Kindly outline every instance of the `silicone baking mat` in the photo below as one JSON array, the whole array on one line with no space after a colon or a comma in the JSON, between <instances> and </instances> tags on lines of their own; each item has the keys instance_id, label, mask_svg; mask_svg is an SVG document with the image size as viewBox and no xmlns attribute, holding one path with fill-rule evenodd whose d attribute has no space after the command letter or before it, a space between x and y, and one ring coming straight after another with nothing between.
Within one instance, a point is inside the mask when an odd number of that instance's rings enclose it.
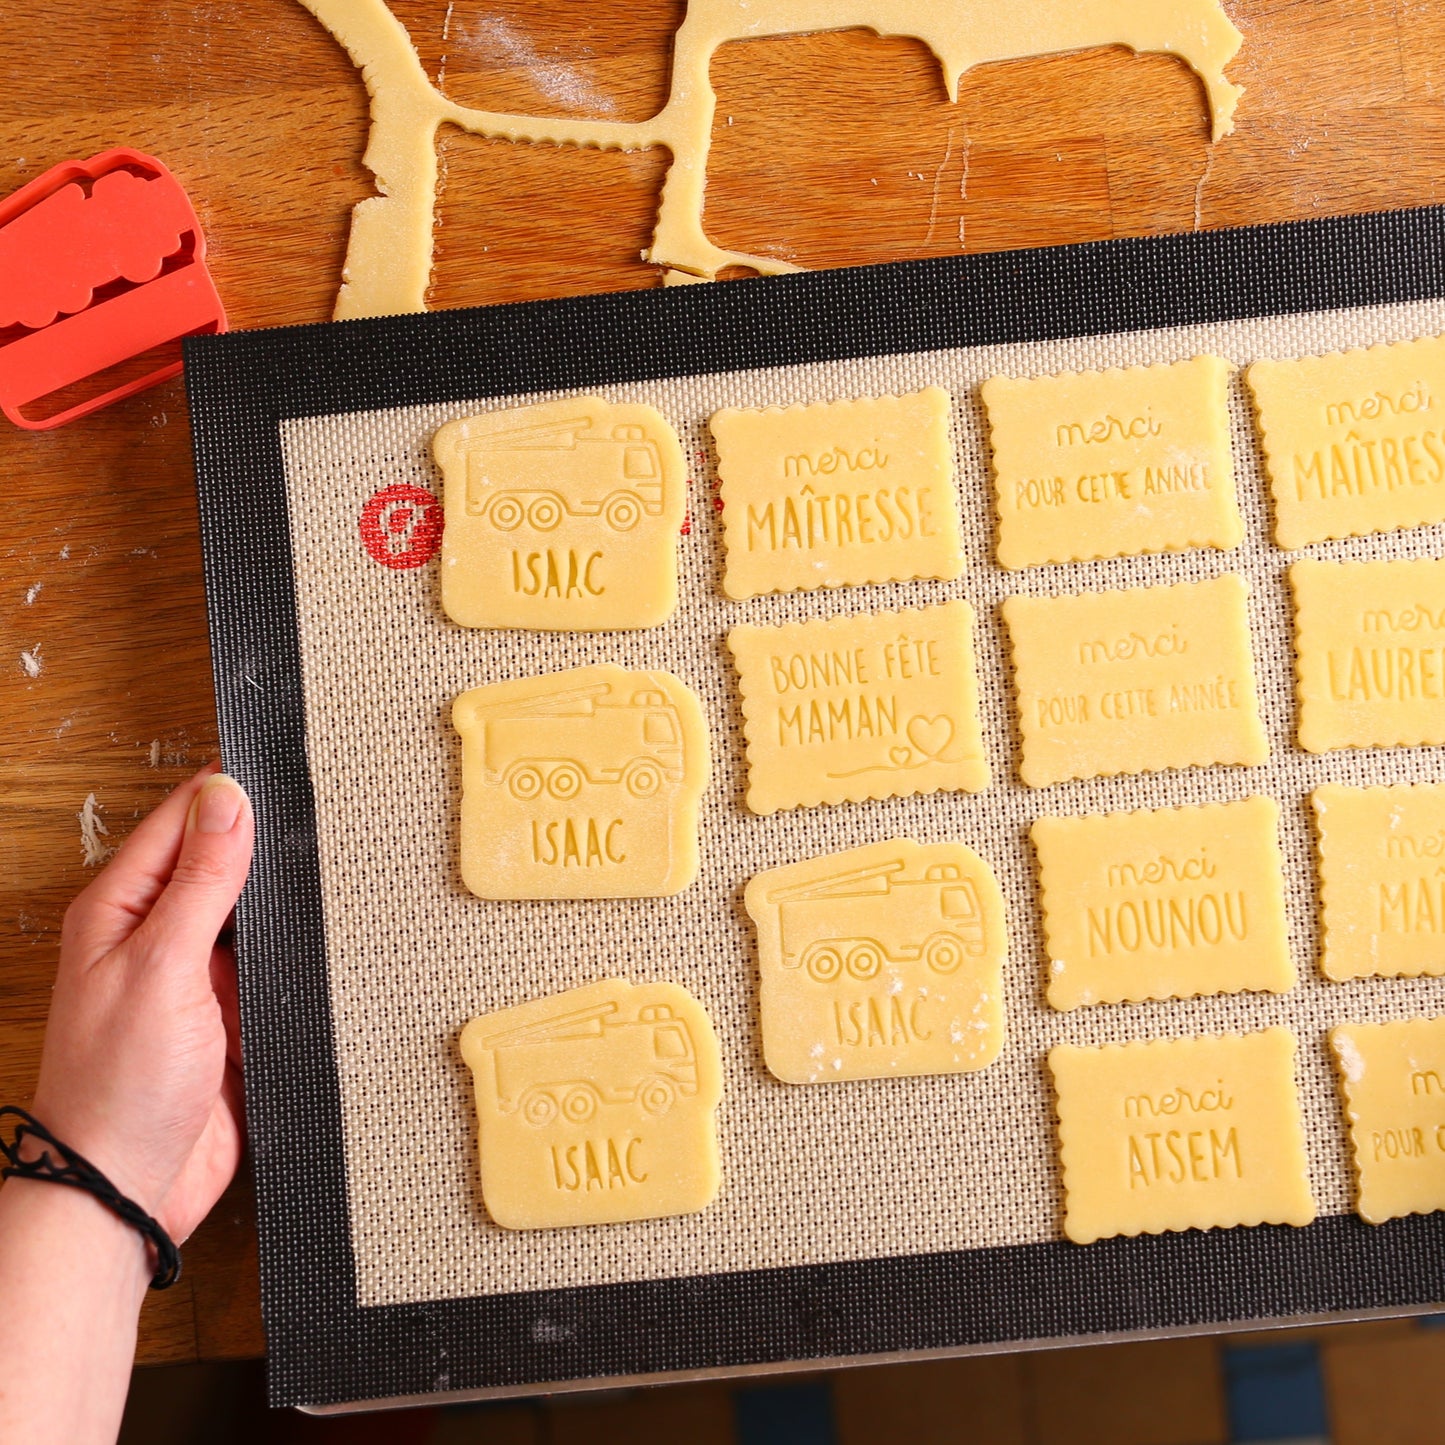
<instances>
[{"instance_id":1,"label":"silicone baking mat","mask_svg":"<svg viewBox=\"0 0 1445 1445\"><path fill-rule=\"evenodd\" d=\"M1445 1013L1445 980L1325 982L1317 971L1316 883L1305 797L1318 782L1417 781L1441 776L1438 748L1307 756L1296 749L1285 554L1272 546L1255 432L1237 379L1230 404L1246 542L1234 553L1194 552L1003 573L995 564L986 436L976 394L983 378L1220 355L1238 364L1445 331L1445 212L1429 210L1199 236L1125 242L202 339L186 348L224 757L257 801L258 859L238 916L249 1117L260 1199L263 1295L276 1403L314 1403L563 1384L1427 1306L1445 1298L1445 1228L1438 1214L1371 1227L1353 1217L1342 1114L1323 1043L1330 1024ZM541 634L461 630L439 611L436 568L380 566L363 544L362 513L386 487L439 488L427 445L437 425L470 412L583 392L654 404L679 430L690 465L690 519L679 545L681 606L663 627L632 634ZM517 1234L490 1224L477 1189L473 1103L455 1039L470 1016L609 975L680 981L710 1009L724 1052L721 1195L701 1214L628 1225ZM1008 1046L982 1073L798 1088L773 1081L760 1061L754 941L739 898L758 869L897 835L966 841L993 864L1009 901ZM603 661L673 670L704 700L715 772L702 806L700 878L675 899L486 903L463 890L455 865L460 746L447 721L451 700L468 686ZM1066 1244L1044 1053L1056 1041L1089 1043L1264 1027L1293 1028L1318 1223ZM1256 795L1280 800L1297 987L1291 992L1054 1012L1046 1006L1030 820ZM1017 733L997 604L1012 591L1043 595L1216 576L1229 570L1249 577L1257 675L1272 757L1264 767L1200 769L1028 790L1016 781ZM706 420L713 410L912 390L931 383L949 390L967 563L963 578L728 601L719 588L721 548ZM729 625L856 614L955 598L973 603L991 788L754 817L747 812L737 685L722 644ZM1307 548L1321 557L1445 556L1445 527Z\"/></svg>"}]
</instances>

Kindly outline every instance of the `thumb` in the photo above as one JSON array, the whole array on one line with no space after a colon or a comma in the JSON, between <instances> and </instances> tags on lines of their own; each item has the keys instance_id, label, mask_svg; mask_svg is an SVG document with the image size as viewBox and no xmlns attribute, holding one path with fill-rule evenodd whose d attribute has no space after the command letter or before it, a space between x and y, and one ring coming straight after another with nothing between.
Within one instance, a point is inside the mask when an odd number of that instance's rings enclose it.
<instances>
[{"instance_id":1,"label":"thumb","mask_svg":"<svg viewBox=\"0 0 1445 1445\"><path fill-rule=\"evenodd\" d=\"M251 862L254 822L249 801L240 785L224 773L209 778L196 796L187 816L183 838L173 870L150 913L132 937L133 946L152 958L173 954L183 959L206 960L240 893Z\"/></svg>"}]
</instances>

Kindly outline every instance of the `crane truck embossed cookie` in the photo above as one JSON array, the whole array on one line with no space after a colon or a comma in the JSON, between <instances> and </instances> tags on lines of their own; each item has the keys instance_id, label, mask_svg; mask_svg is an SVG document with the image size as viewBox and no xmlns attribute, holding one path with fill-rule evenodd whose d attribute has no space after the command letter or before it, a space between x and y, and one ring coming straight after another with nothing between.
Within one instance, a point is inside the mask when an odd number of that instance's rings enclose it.
<instances>
[{"instance_id":1,"label":"crane truck embossed cookie","mask_svg":"<svg viewBox=\"0 0 1445 1445\"><path fill-rule=\"evenodd\" d=\"M799 1084L897 1075L970 1072L984 1068L998 1056L1004 1041L1002 970L1008 945L1003 896L991 868L968 847L955 843L925 845L898 839L763 872L750 880L744 903L758 930L764 1053L769 1070L783 1081Z\"/></svg>"},{"instance_id":2,"label":"crane truck embossed cookie","mask_svg":"<svg viewBox=\"0 0 1445 1445\"><path fill-rule=\"evenodd\" d=\"M963 72L989 62L1115 45L1178 56L1198 74L1207 95L1214 139L1230 134L1240 90L1223 73L1243 41L1218 0L1022 0L1005 6L994 0L691 0L674 38L671 92L659 114L640 122L517 115L471 108L448 99L429 79L404 27L381 0L300 0L342 44L363 75L371 100L371 131L364 158L380 193L355 207L345 270L334 314L346 318L422 310L431 266L437 130L446 123L493 140L631 151L664 146L672 156L648 259L667 269L668 279L712 278L734 263L765 273L798 269L777 258L725 250L709 242L702 225L707 161L716 102L708 73L713 54L726 42L854 28L921 39L940 60L948 93L956 99Z\"/></svg>"},{"instance_id":3,"label":"crane truck embossed cookie","mask_svg":"<svg viewBox=\"0 0 1445 1445\"><path fill-rule=\"evenodd\" d=\"M446 526L442 546L441 591L444 611L461 626L585 631L646 628L664 621L677 606L676 541L685 511L686 467L676 434L655 409L644 405L611 405L601 398L586 396L463 418L441 427L433 441L434 456L443 473Z\"/></svg>"},{"instance_id":4,"label":"crane truck embossed cookie","mask_svg":"<svg viewBox=\"0 0 1445 1445\"><path fill-rule=\"evenodd\" d=\"M700 703L694 693L668 672L633 672L605 665L475 688L456 699L452 719L462 739L461 873L466 886L479 897L498 899L637 897L671 895L691 884L697 870L697 804L709 777L707 733Z\"/></svg>"},{"instance_id":5,"label":"crane truck embossed cookie","mask_svg":"<svg viewBox=\"0 0 1445 1445\"><path fill-rule=\"evenodd\" d=\"M638 985L611 979L474 1019L462 1031L459 1047L475 1081L482 1190L486 1209L497 1224L514 1229L621 1222L694 1212L710 1203L720 1183L715 1112L721 1096L721 1055L706 1010L682 988L669 982Z\"/></svg>"}]
</instances>

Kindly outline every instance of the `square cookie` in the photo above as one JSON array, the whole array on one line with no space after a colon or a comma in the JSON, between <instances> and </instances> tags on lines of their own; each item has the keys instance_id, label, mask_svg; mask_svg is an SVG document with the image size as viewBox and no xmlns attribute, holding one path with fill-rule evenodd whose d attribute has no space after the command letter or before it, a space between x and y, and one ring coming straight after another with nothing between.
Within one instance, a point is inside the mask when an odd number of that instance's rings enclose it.
<instances>
[{"instance_id":1,"label":"square cookie","mask_svg":"<svg viewBox=\"0 0 1445 1445\"><path fill-rule=\"evenodd\" d=\"M445 520L440 569L442 607L453 621L468 627L587 631L647 628L661 623L674 611L677 599L677 543L686 505L687 469L677 434L657 410L643 404L612 404L597 396L583 396L465 417L440 427L433 440L433 455L442 472Z\"/></svg>"},{"instance_id":2,"label":"square cookie","mask_svg":"<svg viewBox=\"0 0 1445 1445\"><path fill-rule=\"evenodd\" d=\"M1218 764L1260 765L1268 758L1268 744L1259 716L1247 611L1248 583L1239 575L1227 574L1209 581L1054 597L1009 596L1001 608L1011 641L1023 747L1019 773L1027 786L1040 787L1067 780Z\"/></svg>"},{"instance_id":3,"label":"square cookie","mask_svg":"<svg viewBox=\"0 0 1445 1445\"><path fill-rule=\"evenodd\" d=\"M1413 1213L1428 1213L1445 1208L1445 1018L1435 1017L1373 1025L1349 1023L1336 1027L1330 1036L1340 1073L1358 1185L1357 1209L1362 1218L1375 1225Z\"/></svg>"},{"instance_id":4,"label":"square cookie","mask_svg":"<svg viewBox=\"0 0 1445 1445\"><path fill-rule=\"evenodd\" d=\"M1301 747L1315 754L1343 748L1433 745L1445 742L1445 560L1341 563L1302 559L1288 569L1295 605L1296 668L1300 710L1298 735Z\"/></svg>"},{"instance_id":5,"label":"square cookie","mask_svg":"<svg viewBox=\"0 0 1445 1445\"><path fill-rule=\"evenodd\" d=\"M983 859L961 843L928 844L897 839L761 872L746 885L745 906L758 931L762 1043L767 1067L779 1080L799 1084L906 1075L973 1072L992 1064L1003 1047L1005 1022L1002 973L1007 947L1004 899L993 871Z\"/></svg>"},{"instance_id":6,"label":"square cookie","mask_svg":"<svg viewBox=\"0 0 1445 1445\"><path fill-rule=\"evenodd\" d=\"M698 802L711 774L706 723L697 695L671 673L633 671L603 665L477 687L456 698L451 718L462 739L461 875L468 889L479 897L497 899L649 897L675 894L691 884L698 868Z\"/></svg>"},{"instance_id":7,"label":"square cookie","mask_svg":"<svg viewBox=\"0 0 1445 1445\"><path fill-rule=\"evenodd\" d=\"M705 1008L677 984L606 980L473 1019L462 1030L459 1049L474 1078L483 1200L494 1222L508 1229L611 1223L694 1212L710 1204L720 1184L716 1115L722 1084L720 1049Z\"/></svg>"},{"instance_id":8,"label":"square cookie","mask_svg":"<svg viewBox=\"0 0 1445 1445\"><path fill-rule=\"evenodd\" d=\"M937 386L913 394L715 413L709 424L717 446L725 549L724 592L737 600L770 593L923 578L954 579L963 569L957 492L949 434L950 396Z\"/></svg>"},{"instance_id":9,"label":"square cookie","mask_svg":"<svg viewBox=\"0 0 1445 1445\"><path fill-rule=\"evenodd\" d=\"M1323 925L1322 972L1335 982L1364 977L1445 976L1445 785L1429 784L1358 788L1326 783L1311 793L1320 858Z\"/></svg>"},{"instance_id":10,"label":"square cookie","mask_svg":"<svg viewBox=\"0 0 1445 1445\"><path fill-rule=\"evenodd\" d=\"M1282 548L1445 521L1445 337L1429 338L1289 361L1261 360L1245 374L1256 405L1275 512L1275 538Z\"/></svg>"},{"instance_id":11,"label":"square cookie","mask_svg":"<svg viewBox=\"0 0 1445 1445\"><path fill-rule=\"evenodd\" d=\"M1152 1040L1093 1048L1059 1045L1048 1056L1056 1087L1067 1237L1081 1245L1111 1236L1263 1224L1308 1225L1315 1217L1294 1073L1295 1038L1287 1029L1273 1028L1254 1034Z\"/></svg>"},{"instance_id":12,"label":"square cookie","mask_svg":"<svg viewBox=\"0 0 1445 1445\"><path fill-rule=\"evenodd\" d=\"M984 383L981 394L989 416L996 500L1000 519L998 560L1006 569L1201 547L1234 548L1243 539L1243 524L1237 507L1227 401L1229 364L1216 356L1203 356L1180 363L1022 379L995 376Z\"/></svg>"},{"instance_id":13,"label":"square cookie","mask_svg":"<svg viewBox=\"0 0 1445 1445\"><path fill-rule=\"evenodd\" d=\"M1030 830L1040 866L1044 934L1050 965L1047 999L1055 1009L1258 990L1282 993L1295 986L1295 973L1288 946L1277 802L1266 796L1236 802L1089 817L1037 819Z\"/></svg>"},{"instance_id":14,"label":"square cookie","mask_svg":"<svg viewBox=\"0 0 1445 1445\"><path fill-rule=\"evenodd\" d=\"M744 625L731 629L727 640L738 670L748 759L747 805L754 813L769 814L782 809L946 790L981 791L991 780L981 732L970 605L953 600L940 606L767 627Z\"/></svg>"}]
</instances>

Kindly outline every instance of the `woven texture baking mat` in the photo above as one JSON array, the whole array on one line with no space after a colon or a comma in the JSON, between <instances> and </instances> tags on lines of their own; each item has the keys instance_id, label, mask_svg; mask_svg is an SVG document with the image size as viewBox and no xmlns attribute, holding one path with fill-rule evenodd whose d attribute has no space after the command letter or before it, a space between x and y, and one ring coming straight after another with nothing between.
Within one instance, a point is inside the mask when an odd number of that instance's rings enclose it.
<instances>
[{"instance_id":1,"label":"woven texture baking mat","mask_svg":"<svg viewBox=\"0 0 1445 1445\"><path fill-rule=\"evenodd\" d=\"M1306 795L1317 782L1417 781L1441 776L1436 748L1308 756L1296 750L1286 563L1272 543L1254 426L1237 380L1231 403L1243 547L1004 573L995 566L986 434L976 392L983 378L1221 355L1239 365L1445 331L1439 212L1418 214L956 261L211 340L188 351L226 762L257 792L262 848L240 922L251 1126L262 1202L263 1274L276 1400L324 1400L506 1385L1427 1303L1442 1295L1438 1218L1370 1229L1352 1218L1343 1122L1323 1043L1328 1025L1445 1012L1445 980L1326 982L1317 973L1316 885ZM461 630L440 613L435 569L385 569L362 548L357 519L373 494L398 482L439 490L426 445L437 425L472 411L579 392L654 404L679 429L690 464L691 525L680 544L680 609L646 633L587 636ZM723 1046L722 1193L701 1215L603 1228L513 1234L491 1225L479 1200L470 1084L455 1039L469 1016L609 975L680 981L708 1007ZM760 1062L754 948L740 889L758 869L897 835L966 841L993 864L1009 901L1008 1048L981 1074L800 1087L774 1082ZM456 866L460 747L446 719L455 694L475 685L602 661L673 670L704 699L716 773L702 806L699 881L670 900L484 903L463 890ZM1308 1230L1239 1231L1064 1245L1045 1054L1049 1046L1253 1028L1275 1023L1295 1029L1313 1189L1325 1220ZM1297 989L1281 997L1250 995L1053 1013L1048 1006L1028 822L1043 812L1071 815L1244 797L1258 792L1280 800ZM1011 592L1046 594L1208 577L1245 574L1270 763L1025 789L1016 779L1017 731L997 603ZM957 583L911 583L727 602L719 588L721 553L706 416L718 409L910 391L931 383L950 391L967 566ZM756 816L748 814L736 681L722 644L727 627L914 606L956 596L973 603L991 789ZM1445 527L1309 548L1329 558L1445 556Z\"/></svg>"}]
</instances>

